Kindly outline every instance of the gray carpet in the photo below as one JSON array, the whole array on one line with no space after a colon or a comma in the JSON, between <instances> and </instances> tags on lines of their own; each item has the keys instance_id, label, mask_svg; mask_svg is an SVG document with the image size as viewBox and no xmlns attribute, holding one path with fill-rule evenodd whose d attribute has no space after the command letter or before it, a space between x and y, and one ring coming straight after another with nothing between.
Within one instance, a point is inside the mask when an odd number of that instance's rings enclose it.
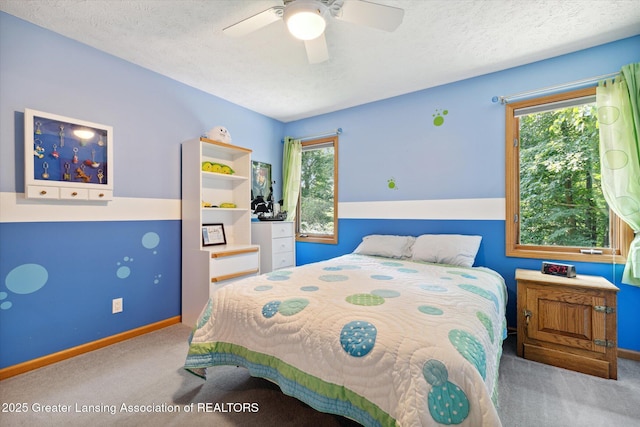
<instances>
[{"instance_id":1,"label":"gray carpet","mask_svg":"<svg viewBox=\"0 0 640 427\"><path fill-rule=\"evenodd\" d=\"M143 336L8 379L0 382L0 425L5 426L228 426L358 426L353 422L340 417L317 412L301 402L282 394L276 386L265 380L250 377L245 369L234 367L209 368L209 378L206 382L182 370L187 348L188 327L176 325ZM510 336L505 343L500 369L500 414L504 427L550 427L599 426L640 427L640 362L619 359L619 381L605 380L521 359L515 356L515 336ZM145 405L156 405L161 412L123 412L122 404L132 410ZM24 402L27 412L4 412L21 408ZM76 406L80 409L104 411L76 413ZM193 402L194 412L184 412ZM46 411L70 409L72 413ZM167 412L174 407L180 408L180 412ZM115 414L109 413L114 404Z\"/></svg>"}]
</instances>

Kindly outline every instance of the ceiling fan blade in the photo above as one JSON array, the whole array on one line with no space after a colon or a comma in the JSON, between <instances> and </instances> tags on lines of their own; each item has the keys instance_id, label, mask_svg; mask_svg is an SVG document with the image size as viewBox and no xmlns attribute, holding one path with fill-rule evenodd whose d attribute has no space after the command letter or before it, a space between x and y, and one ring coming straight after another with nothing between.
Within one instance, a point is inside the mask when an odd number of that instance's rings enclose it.
<instances>
[{"instance_id":1,"label":"ceiling fan blade","mask_svg":"<svg viewBox=\"0 0 640 427\"><path fill-rule=\"evenodd\" d=\"M307 56L309 63L314 64L323 62L329 59L329 55L325 37L324 33L318 37L314 39L305 41L305 45Z\"/></svg>"},{"instance_id":2,"label":"ceiling fan blade","mask_svg":"<svg viewBox=\"0 0 640 427\"><path fill-rule=\"evenodd\" d=\"M282 6L274 6L228 27L227 27L222 30L225 35L232 37L240 37L260 29L282 18L284 9Z\"/></svg>"},{"instance_id":3,"label":"ceiling fan blade","mask_svg":"<svg viewBox=\"0 0 640 427\"><path fill-rule=\"evenodd\" d=\"M346 0L340 10L335 17L341 20L383 30L391 32L395 30L402 22L404 14L404 10L399 8L383 5L362 0Z\"/></svg>"}]
</instances>

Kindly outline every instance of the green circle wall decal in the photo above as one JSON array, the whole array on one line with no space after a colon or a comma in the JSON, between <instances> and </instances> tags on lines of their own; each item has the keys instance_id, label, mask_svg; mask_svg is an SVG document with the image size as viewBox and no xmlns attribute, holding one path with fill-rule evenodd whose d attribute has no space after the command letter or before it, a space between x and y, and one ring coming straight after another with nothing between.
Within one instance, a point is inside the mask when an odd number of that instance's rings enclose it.
<instances>
[{"instance_id":1,"label":"green circle wall decal","mask_svg":"<svg viewBox=\"0 0 640 427\"><path fill-rule=\"evenodd\" d=\"M442 116L446 116L448 114L448 110L444 110L440 111L441 110L436 110L436 113L433 114L434 120L433 118L433 122L434 126L440 126L445 123L444 122L444 117Z\"/></svg>"}]
</instances>

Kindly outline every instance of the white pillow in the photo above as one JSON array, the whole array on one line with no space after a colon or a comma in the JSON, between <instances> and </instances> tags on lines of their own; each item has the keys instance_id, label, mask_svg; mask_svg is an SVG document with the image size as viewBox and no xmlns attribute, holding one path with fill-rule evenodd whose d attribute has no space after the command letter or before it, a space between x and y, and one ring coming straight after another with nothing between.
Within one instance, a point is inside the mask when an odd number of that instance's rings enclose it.
<instances>
[{"instance_id":1,"label":"white pillow","mask_svg":"<svg viewBox=\"0 0 640 427\"><path fill-rule=\"evenodd\" d=\"M473 264L483 236L469 235L447 234L425 234L417 237L412 249L412 260L471 267Z\"/></svg>"},{"instance_id":2,"label":"white pillow","mask_svg":"<svg viewBox=\"0 0 640 427\"><path fill-rule=\"evenodd\" d=\"M357 254L380 256L391 258L408 258L412 256L411 248L416 238L412 236L384 235L369 235L364 237L362 243L353 252Z\"/></svg>"}]
</instances>

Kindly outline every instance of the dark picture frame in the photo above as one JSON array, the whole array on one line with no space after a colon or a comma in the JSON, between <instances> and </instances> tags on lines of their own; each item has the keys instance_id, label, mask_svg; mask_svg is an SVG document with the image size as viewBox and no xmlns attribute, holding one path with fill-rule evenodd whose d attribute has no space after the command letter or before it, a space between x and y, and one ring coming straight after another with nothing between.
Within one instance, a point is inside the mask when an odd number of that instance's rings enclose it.
<instances>
[{"instance_id":1,"label":"dark picture frame","mask_svg":"<svg viewBox=\"0 0 640 427\"><path fill-rule=\"evenodd\" d=\"M222 245L226 244L226 237L224 229L224 225L221 223L215 223L211 224L202 224L202 240L203 246Z\"/></svg>"},{"instance_id":2,"label":"dark picture frame","mask_svg":"<svg viewBox=\"0 0 640 427\"><path fill-rule=\"evenodd\" d=\"M272 182L272 175L271 173L272 169L271 164L257 161L252 161L252 170L251 181L252 185L251 189L252 193L251 196L253 201L260 196L262 196L264 201L266 201L270 199L272 188L271 184Z\"/></svg>"}]
</instances>

